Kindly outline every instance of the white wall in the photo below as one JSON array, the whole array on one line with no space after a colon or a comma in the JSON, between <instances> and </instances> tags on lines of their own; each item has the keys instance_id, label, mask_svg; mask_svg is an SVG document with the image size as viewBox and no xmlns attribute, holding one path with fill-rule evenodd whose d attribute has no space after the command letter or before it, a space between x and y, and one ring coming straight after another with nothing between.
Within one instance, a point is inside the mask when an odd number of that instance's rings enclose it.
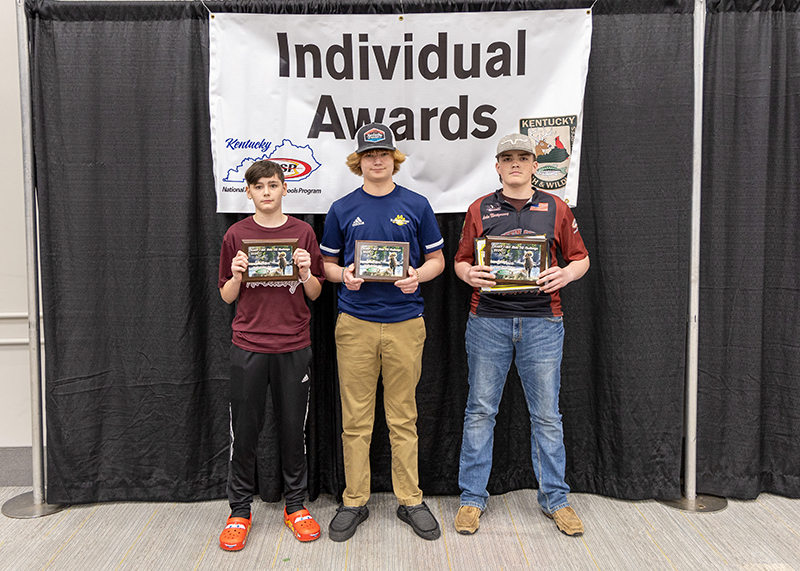
<instances>
[{"instance_id":1,"label":"white wall","mask_svg":"<svg viewBox=\"0 0 800 571\"><path fill-rule=\"evenodd\" d=\"M2 0L0 5L0 104L2 127L0 131L0 234L0 340L28 338L27 318L9 318L9 314L27 314L27 280L20 108L16 21L16 1ZM0 346L0 447L31 446L30 383L28 345Z\"/></svg>"}]
</instances>

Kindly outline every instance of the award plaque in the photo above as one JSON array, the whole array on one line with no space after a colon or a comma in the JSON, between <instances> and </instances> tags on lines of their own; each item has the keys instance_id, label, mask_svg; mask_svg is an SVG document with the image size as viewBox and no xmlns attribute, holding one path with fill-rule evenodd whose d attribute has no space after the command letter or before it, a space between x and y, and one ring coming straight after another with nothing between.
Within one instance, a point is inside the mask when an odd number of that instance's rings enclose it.
<instances>
[{"instance_id":1,"label":"award plaque","mask_svg":"<svg viewBox=\"0 0 800 571\"><path fill-rule=\"evenodd\" d=\"M354 263L355 267L354 274L356 278L361 278L367 281L382 281L393 282L408 277L408 260L409 244L405 242L356 240L355 245Z\"/></svg>"},{"instance_id":2,"label":"award plaque","mask_svg":"<svg viewBox=\"0 0 800 571\"><path fill-rule=\"evenodd\" d=\"M521 286L537 286L536 282L541 272L549 268L549 251L546 237L541 235L534 236L486 236L486 241L483 250L483 265L489 266L496 277L494 281L498 284L511 284Z\"/></svg>"},{"instance_id":3,"label":"award plaque","mask_svg":"<svg viewBox=\"0 0 800 571\"><path fill-rule=\"evenodd\" d=\"M249 239L243 239L241 250L248 256L248 267L243 276L243 282L282 281L298 281L299 275L293 263L293 255L299 241L295 239L269 240Z\"/></svg>"},{"instance_id":4,"label":"award plaque","mask_svg":"<svg viewBox=\"0 0 800 571\"><path fill-rule=\"evenodd\" d=\"M537 292L539 288L538 285L520 284L496 284L492 286L483 286L480 288L481 292L496 293L508 293L531 292ZM475 237L475 249L474 258L477 264L483 264L486 241L486 237Z\"/></svg>"}]
</instances>

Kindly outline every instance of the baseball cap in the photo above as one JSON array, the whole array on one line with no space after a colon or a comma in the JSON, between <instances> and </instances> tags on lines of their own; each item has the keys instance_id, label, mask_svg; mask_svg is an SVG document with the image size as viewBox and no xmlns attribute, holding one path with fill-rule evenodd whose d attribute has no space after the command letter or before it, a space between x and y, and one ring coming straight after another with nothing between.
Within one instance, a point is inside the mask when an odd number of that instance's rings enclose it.
<instances>
[{"instance_id":1,"label":"baseball cap","mask_svg":"<svg viewBox=\"0 0 800 571\"><path fill-rule=\"evenodd\" d=\"M532 139L527 135L516 133L512 133L502 137L498 143L497 148L496 157L505 152L516 150L534 154L534 147Z\"/></svg>"},{"instance_id":2,"label":"baseball cap","mask_svg":"<svg viewBox=\"0 0 800 571\"><path fill-rule=\"evenodd\" d=\"M358 131L356 136L358 147L355 153L361 153L369 150L378 149L395 150L393 143L393 135L391 129L384 125L379 123L371 123L361 127Z\"/></svg>"}]
</instances>

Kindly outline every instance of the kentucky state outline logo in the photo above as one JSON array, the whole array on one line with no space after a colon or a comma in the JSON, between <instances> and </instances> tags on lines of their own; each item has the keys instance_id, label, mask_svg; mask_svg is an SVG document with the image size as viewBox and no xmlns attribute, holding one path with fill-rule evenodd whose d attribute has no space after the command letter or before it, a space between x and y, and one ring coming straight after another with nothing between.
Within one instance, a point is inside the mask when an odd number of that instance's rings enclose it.
<instances>
[{"instance_id":1,"label":"kentucky state outline logo","mask_svg":"<svg viewBox=\"0 0 800 571\"><path fill-rule=\"evenodd\" d=\"M533 176L533 186L546 191L564 188L566 184L575 133L577 128L577 115L562 116L539 118L526 118L520 119L520 132L529 135L533 140L538 167Z\"/></svg>"},{"instance_id":2,"label":"kentucky state outline logo","mask_svg":"<svg viewBox=\"0 0 800 571\"><path fill-rule=\"evenodd\" d=\"M403 226L410 223L411 222L407 219L401 214L394 217L396 218L391 219L391 222L399 226Z\"/></svg>"},{"instance_id":3,"label":"kentucky state outline logo","mask_svg":"<svg viewBox=\"0 0 800 571\"><path fill-rule=\"evenodd\" d=\"M258 160L270 160L279 164L282 168L286 182L296 182L306 179L322 165L314 157L314 152L310 145L296 145L288 139L283 139L279 145L275 146L270 142L263 139L257 141L228 138L226 142L226 147L233 150L244 149L254 149L261 152L255 155L244 158L231 168L227 168L223 182L232 183L245 183L244 174L248 167Z\"/></svg>"}]
</instances>

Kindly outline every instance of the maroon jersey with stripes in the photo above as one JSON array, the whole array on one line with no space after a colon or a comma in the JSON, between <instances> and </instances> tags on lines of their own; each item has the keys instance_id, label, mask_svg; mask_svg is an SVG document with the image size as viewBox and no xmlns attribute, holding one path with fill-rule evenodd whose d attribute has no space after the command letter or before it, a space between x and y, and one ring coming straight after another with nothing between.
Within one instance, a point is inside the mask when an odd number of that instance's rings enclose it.
<instances>
[{"instance_id":1,"label":"maroon jersey with stripes","mask_svg":"<svg viewBox=\"0 0 800 571\"><path fill-rule=\"evenodd\" d=\"M546 235L552 266L556 261L556 254L559 250L566 263L587 257L588 253L578 229L577 223L569 207L558 197L537 189L531 198L519 211L503 197L501 189L480 198L471 204L467 212L455 261L476 264L474 238L486 236ZM526 292L496 294L481 291L475 287L471 301L471 312L482 317L556 317L562 315L559 290L550 294Z\"/></svg>"}]
</instances>

